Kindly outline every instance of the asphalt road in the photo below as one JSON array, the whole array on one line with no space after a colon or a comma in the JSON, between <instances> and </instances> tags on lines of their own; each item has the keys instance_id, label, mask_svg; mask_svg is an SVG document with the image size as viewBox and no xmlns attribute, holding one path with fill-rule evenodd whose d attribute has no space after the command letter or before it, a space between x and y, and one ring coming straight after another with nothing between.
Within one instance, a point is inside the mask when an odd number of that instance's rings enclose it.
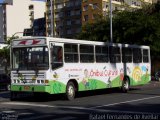
<instances>
[{"instance_id":1,"label":"asphalt road","mask_svg":"<svg viewBox=\"0 0 160 120\"><path fill-rule=\"evenodd\" d=\"M138 119L153 120L160 120L160 82L153 82L153 81L147 85L143 86L138 86L133 88L127 93L122 93L117 89L111 89L94 91L86 92L82 92L78 94L76 99L72 101L68 101L63 98L63 95L54 95L46 97L42 96L36 99L32 97L20 99L14 102L9 100L9 96L10 96L9 92L0 92L0 119L6 120L10 120L12 117L12 120L16 119L21 120L75 120L79 119L80 120L103 120L107 119L130 120Z\"/></svg>"}]
</instances>

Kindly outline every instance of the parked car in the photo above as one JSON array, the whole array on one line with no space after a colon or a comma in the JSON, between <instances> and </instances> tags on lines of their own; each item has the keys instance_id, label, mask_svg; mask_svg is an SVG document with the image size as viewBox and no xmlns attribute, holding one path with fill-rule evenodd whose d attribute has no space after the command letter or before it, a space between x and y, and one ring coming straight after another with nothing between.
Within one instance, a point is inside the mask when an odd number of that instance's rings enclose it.
<instances>
[{"instance_id":1,"label":"parked car","mask_svg":"<svg viewBox=\"0 0 160 120\"><path fill-rule=\"evenodd\" d=\"M160 81L160 71L156 71L158 72L154 72L156 73L152 75L151 78L152 81Z\"/></svg>"},{"instance_id":2,"label":"parked car","mask_svg":"<svg viewBox=\"0 0 160 120\"><path fill-rule=\"evenodd\" d=\"M3 90L1 89L6 90L10 90L10 86L11 80L9 76L5 74L0 74L0 90Z\"/></svg>"}]
</instances>

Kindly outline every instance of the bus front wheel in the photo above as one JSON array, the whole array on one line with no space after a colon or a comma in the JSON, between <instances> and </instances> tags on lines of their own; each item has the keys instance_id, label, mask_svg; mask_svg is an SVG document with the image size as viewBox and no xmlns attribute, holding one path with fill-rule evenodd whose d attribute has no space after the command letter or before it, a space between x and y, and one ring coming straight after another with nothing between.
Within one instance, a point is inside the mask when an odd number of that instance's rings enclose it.
<instances>
[{"instance_id":1,"label":"bus front wheel","mask_svg":"<svg viewBox=\"0 0 160 120\"><path fill-rule=\"evenodd\" d=\"M69 82L67 85L66 92L66 96L68 100L73 100L75 97L75 86L73 82Z\"/></svg>"},{"instance_id":2,"label":"bus front wheel","mask_svg":"<svg viewBox=\"0 0 160 120\"><path fill-rule=\"evenodd\" d=\"M129 89L130 88L129 79L127 77L123 80L121 90L122 88L122 92L126 93Z\"/></svg>"}]
</instances>

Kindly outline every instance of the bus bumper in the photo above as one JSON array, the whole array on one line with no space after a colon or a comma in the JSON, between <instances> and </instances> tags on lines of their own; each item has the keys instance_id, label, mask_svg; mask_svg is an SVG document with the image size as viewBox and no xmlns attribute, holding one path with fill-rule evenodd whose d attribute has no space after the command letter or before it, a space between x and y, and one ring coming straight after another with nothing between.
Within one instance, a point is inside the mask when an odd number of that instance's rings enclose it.
<instances>
[{"instance_id":1,"label":"bus bumper","mask_svg":"<svg viewBox=\"0 0 160 120\"><path fill-rule=\"evenodd\" d=\"M40 92L49 93L50 95L51 91L50 85L11 85L11 91L20 92Z\"/></svg>"}]
</instances>

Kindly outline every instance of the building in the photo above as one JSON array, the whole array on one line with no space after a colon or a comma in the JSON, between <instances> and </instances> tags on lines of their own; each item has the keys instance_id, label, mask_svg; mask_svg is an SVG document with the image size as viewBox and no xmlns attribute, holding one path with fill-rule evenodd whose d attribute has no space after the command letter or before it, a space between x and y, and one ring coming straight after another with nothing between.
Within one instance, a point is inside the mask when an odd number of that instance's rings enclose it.
<instances>
[{"instance_id":1,"label":"building","mask_svg":"<svg viewBox=\"0 0 160 120\"><path fill-rule=\"evenodd\" d=\"M94 22L94 21L99 15L103 16L107 16L110 14L108 14L110 9L109 2L111 0L46 0L46 35L49 36L59 37L66 38L74 38L81 30L82 26L86 24L88 22ZM144 0L144 2L141 1L143 0L112 0L112 11L132 10L141 8L143 5L143 4L147 5L148 4L152 4L152 3L157 0Z\"/></svg>"},{"instance_id":2,"label":"building","mask_svg":"<svg viewBox=\"0 0 160 120\"><path fill-rule=\"evenodd\" d=\"M85 25L88 21L89 23L94 22L94 21L98 15L104 16L108 16L109 15L110 7L110 0L83 0L82 3L82 25ZM151 4L157 1L155 0L112 0L112 9L113 13L116 11L130 10L134 10L137 9L142 8L143 5L146 5Z\"/></svg>"},{"instance_id":3,"label":"building","mask_svg":"<svg viewBox=\"0 0 160 120\"><path fill-rule=\"evenodd\" d=\"M31 17L35 16L34 17L34 19L38 19L39 18L44 17L45 7L45 2L34 1L28 0L5 0L8 1L12 1L12 4L7 4L9 3L5 2L4 3L0 5L0 31L1 41L3 41L7 38L5 37L10 37L14 35L22 37L20 36L24 35L22 34L25 28L30 28L32 24L33 21ZM32 14L33 16L30 15Z\"/></svg>"},{"instance_id":4,"label":"building","mask_svg":"<svg viewBox=\"0 0 160 120\"><path fill-rule=\"evenodd\" d=\"M52 36L66 38L74 38L78 32L79 33L81 30L81 25L82 27L81 18L81 1L83 0L47 0L46 7L46 35L48 36Z\"/></svg>"},{"instance_id":5,"label":"building","mask_svg":"<svg viewBox=\"0 0 160 120\"><path fill-rule=\"evenodd\" d=\"M23 36L46 36L46 18L44 17L42 18L34 19L32 24L31 28L24 29Z\"/></svg>"},{"instance_id":6,"label":"building","mask_svg":"<svg viewBox=\"0 0 160 120\"><path fill-rule=\"evenodd\" d=\"M13 3L13 1L11 0L0 0L0 43L3 43L5 41L3 40L7 38L7 34L6 19L6 5L12 5Z\"/></svg>"}]
</instances>

